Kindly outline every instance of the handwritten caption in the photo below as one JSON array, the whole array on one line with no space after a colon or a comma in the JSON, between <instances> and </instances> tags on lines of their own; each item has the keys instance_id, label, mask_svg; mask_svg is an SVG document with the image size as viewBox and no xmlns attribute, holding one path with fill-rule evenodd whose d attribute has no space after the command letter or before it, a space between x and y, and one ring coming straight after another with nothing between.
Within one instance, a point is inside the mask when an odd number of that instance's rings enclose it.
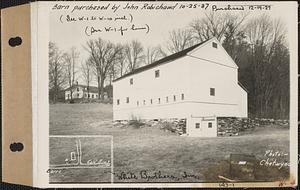
<instances>
[{"instance_id":1,"label":"handwritten caption","mask_svg":"<svg viewBox=\"0 0 300 190\"><path fill-rule=\"evenodd\" d=\"M271 167L278 167L276 168L280 169L284 167L288 167L290 166L290 162L285 160L288 158L289 154L285 152L281 151L270 150L266 150L264 155L265 159L260 160L259 164L262 166Z\"/></svg>"},{"instance_id":2,"label":"handwritten caption","mask_svg":"<svg viewBox=\"0 0 300 190\"><path fill-rule=\"evenodd\" d=\"M86 23L82 28L82 30L86 36L90 36L102 33L115 33L123 36L128 33L133 32L143 32L146 36L151 30L150 24L146 23L135 22L135 19L132 13L138 11L163 11L167 10L171 11L182 10L197 9L205 11L210 10L214 12L221 11L241 11L248 10L252 11L257 10L271 10L271 5L266 4L262 5L223 5L207 3L187 3L183 2L143 3L127 2L129 3L104 3L100 5L91 3L82 5L77 3L73 5L68 4L56 3L51 8L52 11L60 11L59 21L61 24ZM130 11L129 13L121 14L121 11ZM113 14L115 15L108 15Z\"/></svg>"},{"instance_id":3,"label":"handwritten caption","mask_svg":"<svg viewBox=\"0 0 300 190\"><path fill-rule=\"evenodd\" d=\"M191 174L185 171L181 173L178 175L172 174L168 174L161 171L160 170L156 171L141 170L137 172L127 171L122 171L118 173L116 172L111 173L119 180L144 180L148 182L160 179L166 179L174 181L182 181L186 179L195 179L199 180L201 179L199 175L193 174Z\"/></svg>"},{"instance_id":4,"label":"handwritten caption","mask_svg":"<svg viewBox=\"0 0 300 190\"><path fill-rule=\"evenodd\" d=\"M79 11L101 11L110 10L116 12L122 10L130 10L134 11L141 10L173 10L194 9L211 10L215 12L218 11L230 11L251 10L249 11L258 10L271 10L271 4L259 4L255 5L247 4L230 4L222 5L207 3L187 3L183 2L165 3L135 3L131 2L125 4L109 3L102 5L96 5L92 4L86 5L79 5L77 4L73 6L69 5L59 4L55 4L52 8L52 10L70 10L71 13Z\"/></svg>"},{"instance_id":5,"label":"handwritten caption","mask_svg":"<svg viewBox=\"0 0 300 190\"><path fill-rule=\"evenodd\" d=\"M96 33L110 32L119 33L122 37L126 32L131 31L145 31L146 34L148 34L150 30L150 28L148 24L146 24L143 26L137 26L134 24L133 24L129 26L120 26L116 27L110 26L105 26L100 28L96 28L93 26L86 26L85 29L85 34L88 36L90 36Z\"/></svg>"}]
</instances>

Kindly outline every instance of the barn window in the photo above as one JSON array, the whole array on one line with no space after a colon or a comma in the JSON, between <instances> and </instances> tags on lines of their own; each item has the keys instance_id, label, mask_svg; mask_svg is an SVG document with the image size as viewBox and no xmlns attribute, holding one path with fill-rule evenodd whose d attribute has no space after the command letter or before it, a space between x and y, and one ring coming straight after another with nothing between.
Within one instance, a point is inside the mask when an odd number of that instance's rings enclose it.
<instances>
[{"instance_id":1,"label":"barn window","mask_svg":"<svg viewBox=\"0 0 300 190\"><path fill-rule=\"evenodd\" d=\"M144 101L143 99L143 105L147 104L146 103L145 99Z\"/></svg>"},{"instance_id":2,"label":"barn window","mask_svg":"<svg viewBox=\"0 0 300 190\"><path fill-rule=\"evenodd\" d=\"M208 122L208 128L212 128L212 122Z\"/></svg>"},{"instance_id":3,"label":"barn window","mask_svg":"<svg viewBox=\"0 0 300 190\"><path fill-rule=\"evenodd\" d=\"M70 99L70 94L68 94L68 99Z\"/></svg>"},{"instance_id":4,"label":"barn window","mask_svg":"<svg viewBox=\"0 0 300 190\"><path fill-rule=\"evenodd\" d=\"M77 88L77 91L79 91L79 88Z\"/></svg>"},{"instance_id":5,"label":"barn window","mask_svg":"<svg viewBox=\"0 0 300 190\"><path fill-rule=\"evenodd\" d=\"M174 101L176 101L176 95L174 95L173 98Z\"/></svg>"},{"instance_id":6,"label":"barn window","mask_svg":"<svg viewBox=\"0 0 300 190\"><path fill-rule=\"evenodd\" d=\"M94 94L93 93L92 98L94 98Z\"/></svg>"},{"instance_id":7,"label":"barn window","mask_svg":"<svg viewBox=\"0 0 300 190\"><path fill-rule=\"evenodd\" d=\"M117 105L121 104L120 103L120 100L118 98L117 100Z\"/></svg>"},{"instance_id":8,"label":"barn window","mask_svg":"<svg viewBox=\"0 0 300 190\"><path fill-rule=\"evenodd\" d=\"M217 48L217 43L213 42L212 41L212 46L213 48Z\"/></svg>"},{"instance_id":9,"label":"barn window","mask_svg":"<svg viewBox=\"0 0 300 190\"><path fill-rule=\"evenodd\" d=\"M77 95L77 98L79 98L79 92Z\"/></svg>"},{"instance_id":10,"label":"barn window","mask_svg":"<svg viewBox=\"0 0 300 190\"><path fill-rule=\"evenodd\" d=\"M153 102L151 98L150 101L151 105Z\"/></svg>"},{"instance_id":11,"label":"barn window","mask_svg":"<svg viewBox=\"0 0 300 190\"><path fill-rule=\"evenodd\" d=\"M210 94L211 96L215 96L215 88L210 88Z\"/></svg>"},{"instance_id":12,"label":"barn window","mask_svg":"<svg viewBox=\"0 0 300 190\"><path fill-rule=\"evenodd\" d=\"M131 78L130 81L130 85L133 85L133 78Z\"/></svg>"},{"instance_id":13,"label":"barn window","mask_svg":"<svg viewBox=\"0 0 300 190\"><path fill-rule=\"evenodd\" d=\"M200 123L195 123L195 128L198 129L200 128Z\"/></svg>"},{"instance_id":14,"label":"barn window","mask_svg":"<svg viewBox=\"0 0 300 190\"><path fill-rule=\"evenodd\" d=\"M126 103L129 103L129 97L126 97Z\"/></svg>"},{"instance_id":15,"label":"barn window","mask_svg":"<svg viewBox=\"0 0 300 190\"><path fill-rule=\"evenodd\" d=\"M88 98L90 98L90 94L88 94Z\"/></svg>"},{"instance_id":16,"label":"barn window","mask_svg":"<svg viewBox=\"0 0 300 190\"><path fill-rule=\"evenodd\" d=\"M181 94L181 100L184 100L184 94Z\"/></svg>"},{"instance_id":17,"label":"barn window","mask_svg":"<svg viewBox=\"0 0 300 190\"><path fill-rule=\"evenodd\" d=\"M168 95L166 98L166 103L168 103Z\"/></svg>"},{"instance_id":18,"label":"barn window","mask_svg":"<svg viewBox=\"0 0 300 190\"><path fill-rule=\"evenodd\" d=\"M158 104L160 104L160 98L158 98Z\"/></svg>"},{"instance_id":19,"label":"barn window","mask_svg":"<svg viewBox=\"0 0 300 190\"><path fill-rule=\"evenodd\" d=\"M155 78L161 77L160 76L160 70L156 70L155 73Z\"/></svg>"}]
</instances>

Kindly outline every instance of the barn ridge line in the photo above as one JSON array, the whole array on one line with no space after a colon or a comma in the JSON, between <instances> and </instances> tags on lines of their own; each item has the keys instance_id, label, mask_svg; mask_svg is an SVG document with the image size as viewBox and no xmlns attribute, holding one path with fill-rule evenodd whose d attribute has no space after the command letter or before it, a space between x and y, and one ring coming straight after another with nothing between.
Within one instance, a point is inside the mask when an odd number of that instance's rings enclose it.
<instances>
[{"instance_id":1,"label":"barn ridge line","mask_svg":"<svg viewBox=\"0 0 300 190\"><path fill-rule=\"evenodd\" d=\"M165 57L150 64L136 69L112 81L115 82L122 79L137 73L143 72L144 71L155 67L162 64L167 63L169 62L177 59L187 55L187 53L188 53L195 49L201 45L209 41L214 38L210 38L210 39L204 41L178 52L175 53Z\"/></svg>"}]
</instances>

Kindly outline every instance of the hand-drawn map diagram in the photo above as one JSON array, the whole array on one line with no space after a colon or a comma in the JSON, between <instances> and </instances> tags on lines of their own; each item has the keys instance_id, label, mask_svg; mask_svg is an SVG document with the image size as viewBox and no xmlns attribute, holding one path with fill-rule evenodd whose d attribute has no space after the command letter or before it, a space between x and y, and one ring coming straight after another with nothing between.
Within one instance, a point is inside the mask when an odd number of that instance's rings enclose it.
<instances>
[{"instance_id":1,"label":"hand-drawn map diagram","mask_svg":"<svg viewBox=\"0 0 300 190\"><path fill-rule=\"evenodd\" d=\"M51 181L58 183L61 181L74 182L90 182L97 181L109 183L110 181L113 182L112 174L113 172L113 142L111 136L100 136L96 135L94 136L54 136L50 137L50 152L56 152L56 154L51 154L50 159L50 163L48 172L50 177Z\"/></svg>"}]
</instances>

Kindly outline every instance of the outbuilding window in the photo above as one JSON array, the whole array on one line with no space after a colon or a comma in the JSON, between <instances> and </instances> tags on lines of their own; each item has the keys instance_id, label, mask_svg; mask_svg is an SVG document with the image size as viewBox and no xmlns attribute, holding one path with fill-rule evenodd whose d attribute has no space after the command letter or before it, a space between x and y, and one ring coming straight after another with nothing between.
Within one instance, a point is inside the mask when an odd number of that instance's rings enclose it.
<instances>
[{"instance_id":1,"label":"outbuilding window","mask_svg":"<svg viewBox=\"0 0 300 190\"><path fill-rule=\"evenodd\" d=\"M158 104L160 104L161 100L160 102L160 98L158 98Z\"/></svg>"},{"instance_id":2,"label":"outbuilding window","mask_svg":"<svg viewBox=\"0 0 300 190\"><path fill-rule=\"evenodd\" d=\"M146 103L145 99L144 101L143 99L143 105L147 104Z\"/></svg>"},{"instance_id":3,"label":"outbuilding window","mask_svg":"<svg viewBox=\"0 0 300 190\"><path fill-rule=\"evenodd\" d=\"M137 101L137 106L139 106L139 101Z\"/></svg>"},{"instance_id":4,"label":"outbuilding window","mask_svg":"<svg viewBox=\"0 0 300 190\"><path fill-rule=\"evenodd\" d=\"M174 95L173 97L174 103L176 100L176 95Z\"/></svg>"},{"instance_id":5,"label":"outbuilding window","mask_svg":"<svg viewBox=\"0 0 300 190\"><path fill-rule=\"evenodd\" d=\"M184 94L181 94L181 100L184 100Z\"/></svg>"},{"instance_id":6,"label":"outbuilding window","mask_svg":"<svg viewBox=\"0 0 300 190\"><path fill-rule=\"evenodd\" d=\"M168 103L168 95L166 98L166 103Z\"/></svg>"},{"instance_id":7,"label":"outbuilding window","mask_svg":"<svg viewBox=\"0 0 300 190\"><path fill-rule=\"evenodd\" d=\"M129 103L129 97L126 97L126 103Z\"/></svg>"},{"instance_id":8,"label":"outbuilding window","mask_svg":"<svg viewBox=\"0 0 300 190\"><path fill-rule=\"evenodd\" d=\"M133 78L130 78L130 85L133 85Z\"/></svg>"},{"instance_id":9,"label":"outbuilding window","mask_svg":"<svg viewBox=\"0 0 300 190\"><path fill-rule=\"evenodd\" d=\"M161 77L160 76L160 70L156 70L155 73L155 78Z\"/></svg>"},{"instance_id":10,"label":"outbuilding window","mask_svg":"<svg viewBox=\"0 0 300 190\"><path fill-rule=\"evenodd\" d=\"M212 47L214 48L218 48L217 45L217 43L213 42L212 43Z\"/></svg>"},{"instance_id":11,"label":"outbuilding window","mask_svg":"<svg viewBox=\"0 0 300 190\"><path fill-rule=\"evenodd\" d=\"M208 122L208 128L212 128L212 122Z\"/></svg>"},{"instance_id":12,"label":"outbuilding window","mask_svg":"<svg viewBox=\"0 0 300 190\"><path fill-rule=\"evenodd\" d=\"M150 101L151 105L153 102L151 98Z\"/></svg>"},{"instance_id":13,"label":"outbuilding window","mask_svg":"<svg viewBox=\"0 0 300 190\"><path fill-rule=\"evenodd\" d=\"M117 105L121 104L120 103L120 100L118 98L117 100Z\"/></svg>"},{"instance_id":14,"label":"outbuilding window","mask_svg":"<svg viewBox=\"0 0 300 190\"><path fill-rule=\"evenodd\" d=\"M215 88L210 88L210 94L211 96L215 96Z\"/></svg>"},{"instance_id":15,"label":"outbuilding window","mask_svg":"<svg viewBox=\"0 0 300 190\"><path fill-rule=\"evenodd\" d=\"M195 123L195 128L198 129L200 128L200 123Z\"/></svg>"}]
</instances>

